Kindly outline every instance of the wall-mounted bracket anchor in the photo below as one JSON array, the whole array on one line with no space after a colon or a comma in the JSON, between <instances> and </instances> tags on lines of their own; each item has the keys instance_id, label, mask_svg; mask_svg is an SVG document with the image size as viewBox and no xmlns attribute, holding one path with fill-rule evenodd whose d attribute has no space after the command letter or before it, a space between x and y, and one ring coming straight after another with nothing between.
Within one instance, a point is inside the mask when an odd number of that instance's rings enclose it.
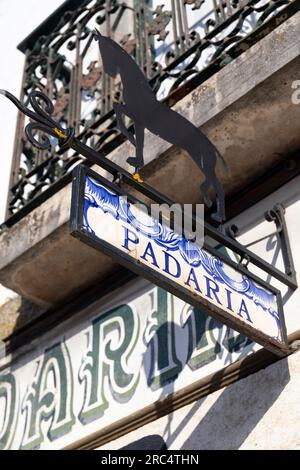
<instances>
[{"instance_id":1,"label":"wall-mounted bracket anchor","mask_svg":"<svg viewBox=\"0 0 300 470\"><path fill-rule=\"evenodd\" d=\"M265 212L264 216L266 221L275 223L276 227L275 231L251 242L243 246L246 249L272 236L276 236L278 237L285 269L285 278L289 281L289 285L292 289L296 289L298 287L295 268L292 254L288 232L285 219L285 209L282 204L276 203L274 207ZM238 226L234 224L227 227L227 234L232 238L236 238L240 233ZM244 258L242 254L241 261L242 262ZM270 272L272 267L270 264Z\"/></svg>"}]
</instances>

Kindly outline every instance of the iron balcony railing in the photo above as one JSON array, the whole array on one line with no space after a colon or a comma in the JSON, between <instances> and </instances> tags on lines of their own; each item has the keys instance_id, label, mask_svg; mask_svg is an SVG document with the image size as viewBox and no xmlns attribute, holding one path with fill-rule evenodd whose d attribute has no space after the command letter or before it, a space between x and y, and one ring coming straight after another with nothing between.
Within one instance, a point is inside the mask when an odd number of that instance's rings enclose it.
<instances>
[{"instance_id":1,"label":"iron balcony railing","mask_svg":"<svg viewBox=\"0 0 300 470\"><path fill-rule=\"evenodd\" d=\"M172 105L211 75L231 61L281 22L299 10L299 0L163 0L139 0L120 1L114 0L67 0L49 19L18 46L26 55L20 100L27 106L29 93L34 89L40 90L48 95L55 104L54 118L66 127L73 127L82 141L97 150L108 152L121 143L123 138L118 131L112 105L114 101L123 99L119 80L113 80L103 73L97 45L93 38L93 32L95 25L104 34L114 38L134 57L147 76L159 99L163 99ZM6 225L10 226L69 181L71 169L84 158L71 151L63 151L54 145L50 151L37 150L28 142L24 133L26 118L20 112L17 122L7 213Z\"/></svg>"}]
</instances>

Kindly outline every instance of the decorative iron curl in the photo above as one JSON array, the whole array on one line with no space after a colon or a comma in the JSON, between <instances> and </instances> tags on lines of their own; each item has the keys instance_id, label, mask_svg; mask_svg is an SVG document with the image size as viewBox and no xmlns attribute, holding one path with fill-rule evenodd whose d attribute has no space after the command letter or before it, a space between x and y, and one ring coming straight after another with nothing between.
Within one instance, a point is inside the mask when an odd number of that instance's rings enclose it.
<instances>
[{"instance_id":1,"label":"decorative iron curl","mask_svg":"<svg viewBox=\"0 0 300 470\"><path fill-rule=\"evenodd\" d=\"M283 223L281 215L281 211L285 212L284 211L284 209L280 204L276 204L273 208L265 212L265 219L269 222L274 222L276 223L277 231L280 232L282 231L283 227Z\"/></svg>"},{"instance_id":2,"label":"decorative iron curl","mask_svg":"<svg viewBox=\"0 0 300 470\"><path fill-rule=\"evenodd\" d=\"M49 127L39 123L34 123L30 122L32 123L27 124L25 128L25 132L26 136L32 145L37 148L41 150L49 150L51 146L51 142L48 136L46 135L48 134L56 138L58 137L55 131L49 128ZM44 133L38 135L39 139L39 141L36 137L36 131L40 131Z\"/></svg>"},{"instance_id":3,"label":"decorative iron curl","mask_svg":"<svg viewBox=\"0 0 300 470\"><path fill-rule=\"evenodd\" d=\"M33 121L26 125L25 130L26 135L32 145L41 150L47 150L52 146L48 135L54 137L59 140L59 145L64 145L68 139L72 132L72 130L62 128L59 123L52 118L51 115L54 111L54 106L48 96L37 90L33 91L29 94L29 102L34 111L26 107L13 95L8 91L0 89L0 93L10 100L19 110L21 112L27 116ZM36 131L42 132L39 136L39 141L36 137ZM40 104L43 103L44 107Z\"/></svg>"},{"instance_id":4,"label":"decorative iron curl","mask_svg":"<svg viewBox=\"0 0 300 470\"><path fill-rule=\"evenodd\" d=\"M31 105L35 112L46 120L56 125L55 121L50 117L54 111L54 107L51 101L48 96L37 90L33 90L29 95L29 101ZM40 99L45 105L45 112L38 101L38 100Z\"/></svg>"}]
</instances>

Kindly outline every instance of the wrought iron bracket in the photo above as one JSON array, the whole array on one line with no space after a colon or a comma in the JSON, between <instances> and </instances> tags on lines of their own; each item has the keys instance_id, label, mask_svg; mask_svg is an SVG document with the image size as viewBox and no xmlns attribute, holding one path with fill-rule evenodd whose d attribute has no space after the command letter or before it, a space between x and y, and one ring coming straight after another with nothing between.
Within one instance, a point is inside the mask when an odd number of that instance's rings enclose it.
<instances>
[{"instance_id":1,"label":"wrought iron bracket","mask_svg":"<svg viewBox=\"0 0 300 470\"><path fill-rule=\"evenodd\" d=\"M48 97L39 91L30 92L29 99L33 111L25 106L12 94L4 90L0 90L0 94L8 98L19 110L33 121L28 124L25 129L26 134L32 144L39 149L47 149L52 145L48 135L56 138L60 147L64 149L71 149L83 156L91 163L98 165L112 175L113 179L120 184L124 183L158 204L166 204L172 206L174 202L141 180L110 160L102 153L98 152L85 144L75 137L74 128L65 129L50 116L54 110L53 104ZM285 272L281 271L263 259L235 240L238 230L237 226L231 226L226 234L222 225L216 228L204 221L204 232L206 236L212 239L240 256L240 261L237 265L240 271L246 273L250 264L255 265L293 290L297 288L296 276L291 251L284 215L284 209L279 204L267 213L266 219L276 223L276 232L280 237L285 265ZM37 130L39 134L37 139L35 134ZM221 255L216 251L216 257ZM210 247L211 252L215 249Z\"/></svg>"},{"instance_id":2,"label":"wrought iron bracket","mask_svg":"<svg viewBox=\"0 0 300 470\"><path fill-rule=\"evenodd\" d=\"M294 265L292 252L290 244L289 236L285 219L285 209L283 205L277 202L274 207L265 212L264 216L266 221L275 223L276 230L245 245L244 244L245 249L271 237L272 236L277 236L278 238L284 264L286 280L290 280L289 287L295 290L298 286L295 267ZM227 233L230 237L235 239L241 232L235 223L227 227ZM240 262L241 264L245 265L242 261L246 258L242 256ZM249 262L249 257L247 257L247 266Z\"/></svg>"}]
</instances>

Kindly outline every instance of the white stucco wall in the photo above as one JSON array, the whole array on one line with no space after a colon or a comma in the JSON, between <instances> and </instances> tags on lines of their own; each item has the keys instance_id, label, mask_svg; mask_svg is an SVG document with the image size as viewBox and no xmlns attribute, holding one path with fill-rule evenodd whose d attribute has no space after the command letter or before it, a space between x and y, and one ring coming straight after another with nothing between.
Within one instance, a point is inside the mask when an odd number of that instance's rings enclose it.
<instances>
[{"instance_id":1,"label":"white stucco wall","mask_svg":"<svg viewBox=\"0 0 300 470\"><path fill-rule=\"evenodd\" d=\"M300 352L290 357L216 392L196 402L186 406L169 415L157 420L99 448L105 450L120 449L148 435L158 435L162 437L170 450L228 450L232 449L251 450L291 450L300 449Z\"/></svg>"}]
</instances>

